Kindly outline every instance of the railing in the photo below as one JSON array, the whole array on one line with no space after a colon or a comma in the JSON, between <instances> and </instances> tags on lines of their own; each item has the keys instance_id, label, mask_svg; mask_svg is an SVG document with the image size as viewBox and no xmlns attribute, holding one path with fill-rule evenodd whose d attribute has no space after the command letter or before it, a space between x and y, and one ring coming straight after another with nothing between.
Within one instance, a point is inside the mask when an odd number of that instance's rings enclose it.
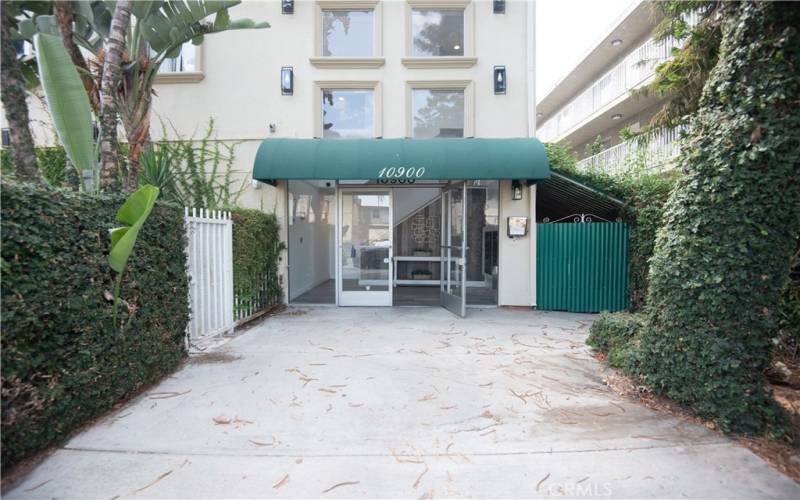
<instances>
[{"instance_id":1,"label":"railing","mask_svg":"<svg viewBox=\"0 0 800 500\"><path fill-rule=\"evenodd\" d=\"M668 170L672 166L670 162L678 153L681 134L686 131L686 127L679 127L671 129L662 129L642 137L638 137L621 143L576 163L579 171L601 171L610 175L619 175L633 168L641 168L648 172Z\"/></svg>"},{"instance_id":2,"label":"railing","mask_svg":"<svg viewBox=\"0 0 800 500\"><path fill-rule=\"evenodd\" d=\"M631 53L554 115L537 130L537 137L544 142L556 140L563 134L605 106L639 86L654 74L656 65L670 58L674 47L680 47L683 43L672 38L659 42L650 39Z\"/></svg>"}]
</instances>

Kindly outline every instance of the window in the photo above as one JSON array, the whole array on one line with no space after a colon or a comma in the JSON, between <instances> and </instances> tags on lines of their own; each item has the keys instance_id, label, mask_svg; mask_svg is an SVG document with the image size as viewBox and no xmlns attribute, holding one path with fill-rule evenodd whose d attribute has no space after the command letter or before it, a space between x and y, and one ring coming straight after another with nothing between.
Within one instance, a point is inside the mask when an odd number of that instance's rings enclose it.
<instances>
[{"instance_id":1,"label":"window","mask_svg":"<svg viewBox=\"0 0 800 500\"><path fill-rule=\"evenodd\" d=\"M182 45L179 55L177 57L164 60L159 68L155 83L191 83L200 82L204 77L202 70L201 60L202 46L196 46L188 42Z\"/></svg>"},{"instance_id":2,"label":"window","mask_svg":"<svg viewBox=\"0 0 800 500\"><path fill-rule=\"evenodd\" d=\"M159 69L159 73L169 73L190 72L194 72L198 71L196 54L197 55L196 46L190 43L185 43L181 48L181 52L177 57L170 59L165 59Z\"/></svg>"},{"instance_id":3,"label":"window","mask_svg":"<svg viewBox=\"0 0 800 500\"><path fill-rule=\"evenodd\" d=\"M322 102L322 138L369 138L374 136L375 124L375 91L370 89L323 89L321 94Z\"/></svg>"},{"instance_id":4,"label":"window","mask_svg":"<svg viewBox=\"0 0 800 500\"><path fill-rule=\"evenodd\" d=\"M464 137L465 119L465 94L464 89L432 89L414 88L412 92L412 138L451 138Z\"/></svg>"},{"instance_id":5,"label":"window","mask_svg":"<svg viewBox=\"0 0 800 500\"><path fill-rule=\"evenodd\" d=\"M463 56L465 52L464 21L464 9L446 10L433 10L413 9L411 17L412 31L412 50L411 55L416 57Z\"/></svg>"},{"instance_id":6,"label":"window","mask_svg":"<svg viewBox=\"0 0 800 500\"><path fill-rule=\"evenodd\" d=\"M315 19L315 54L309 60L312 65L318 68L377 68L384 65L385 60L382 56L382 38L381 34L382 8L380 0L317 0Z\"/></svg>"},{"instance_id":7,"label":"window","mask_svg":"<svg viewBox=\"0 0 800 500\"><path fill-rule=\"evenodd\" d=\"M374 55L374 14L373 10L357 11L331 10L322 10L322 55L328 57L370 57Z\"/></svg>"}]
</instances>

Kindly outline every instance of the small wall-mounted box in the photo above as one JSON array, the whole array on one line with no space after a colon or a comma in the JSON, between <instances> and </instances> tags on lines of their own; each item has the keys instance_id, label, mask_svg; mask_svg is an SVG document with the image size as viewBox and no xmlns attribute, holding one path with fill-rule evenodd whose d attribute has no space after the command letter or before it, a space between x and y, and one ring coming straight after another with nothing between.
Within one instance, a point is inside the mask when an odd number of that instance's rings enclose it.
<instances>
[{"instance_id":1,"label":"small wall-mounted box","mask_svg":"<svg viewBox=\"0 0 800 500\"><path fill-rule=\"evenodd\" d=\"M527 235L528 229L528 216L509 216L508 218L507 231L508 237L512 238L519 237L523 237Z\"/></svg>"}]
</instances>

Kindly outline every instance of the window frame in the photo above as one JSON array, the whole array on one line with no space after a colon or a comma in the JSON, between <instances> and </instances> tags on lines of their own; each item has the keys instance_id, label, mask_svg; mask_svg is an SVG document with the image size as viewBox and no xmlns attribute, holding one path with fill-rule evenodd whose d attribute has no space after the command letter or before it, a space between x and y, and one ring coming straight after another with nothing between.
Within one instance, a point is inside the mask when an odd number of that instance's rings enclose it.
<instances>
[{"instance_id":1,"label":"window frame","mask_svg":"<svg viewBox=\"0 0 800 500\"><path fill-rule=\"evenodd\" d=\"M408 68L424 69L429 68L469 68L477 65L477 57L474 56L475 52L474 4L473 0L406 0L405 9L405 56L401 60L402 64ZM413 31L412 15L414 10L463 10L464 16L464 56L413 56Z\"/></svg>"},{"instance_id":2,"label":"window frame","mask_svg":"<svg viewBox=\"0 0 800 500\"><path fill-rule=\"evenodd\" d=\"M203 60L203 44L195 45L195 71L172 72L156 73L154 83L159 84L188 83L196 83L201 81L205 78Z\"/></svg>"},{"instance_id":3,"label":"window frame","mask_svg":"<svg viewBox=\"0 0 800 500\"><path fill-rule=\"evenodd\" d=\"M406 138L413 138L413 90L462 90L464 93L464 129L463 138L470 138L475 136L474 110L474 85L472 80L417 80L406 82Z\"/></svg>"},{"instance_id":4,"label":"window frame","mask_svg":"<svg viewBox=\"0 0 800 500\"><path fill-rule=\"evenodd\" d=\"M314 12L314 57L310 57L309 62L316 68L330 68L365 69L382 67L386 62L383 56L382 7L380 0L316 0ZM373 10L373 55L368 57L359 56L355 57L343 56L323 56L322 12L329 10L360 11Z\"/></svg>"},{"instance_id":5,"label":"window frame","mask_svg":"<svg viewBox=\"0 0 800 500\"><path fill-rule=\"evenodd\" d=\"M322 111L323 113L322 94L324 90L373 90L373 138L382 138L382 100L381 85L380 81L326 80L314 81L314 90L313 95L314 103L313 107L314 138L324 139Z\"/></svg>"}]
</instances>

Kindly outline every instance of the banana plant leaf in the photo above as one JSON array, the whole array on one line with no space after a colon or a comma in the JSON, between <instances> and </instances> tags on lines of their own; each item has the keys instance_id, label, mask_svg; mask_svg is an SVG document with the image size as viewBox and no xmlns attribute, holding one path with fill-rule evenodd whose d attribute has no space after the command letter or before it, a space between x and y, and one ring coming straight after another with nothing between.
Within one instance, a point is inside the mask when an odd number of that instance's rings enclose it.
<instances>
[{"instance_id":1,"label":"banana plant leaf","mask_svg":"<svg viewBox=\"0 0 800 500\"><path fill-rule=\"evenodd\" d=\"M151 185L145 185L129 196L125 203L120 207L116 215L116 220L127 225L110 230L110 235L112 247L108 257L110 267L118 273L122 273L132 252L140 230L150 213L159 194L159 189Z\"/></svg>"},{"instance_id":2,"label":"banana plant leaf","mask_svg":"<svg viewBox=\"0 0 800 500\"><path fill-rule=\"evenodd\" d=\"M39 75L49 110L59 138L70 160L79 171L95 170L95 157L91 123L91 109L87 95L76 68L62 43L61 39L55 36L37 32L33 39L36 50Z\"/></svg>"}]
</instances>

